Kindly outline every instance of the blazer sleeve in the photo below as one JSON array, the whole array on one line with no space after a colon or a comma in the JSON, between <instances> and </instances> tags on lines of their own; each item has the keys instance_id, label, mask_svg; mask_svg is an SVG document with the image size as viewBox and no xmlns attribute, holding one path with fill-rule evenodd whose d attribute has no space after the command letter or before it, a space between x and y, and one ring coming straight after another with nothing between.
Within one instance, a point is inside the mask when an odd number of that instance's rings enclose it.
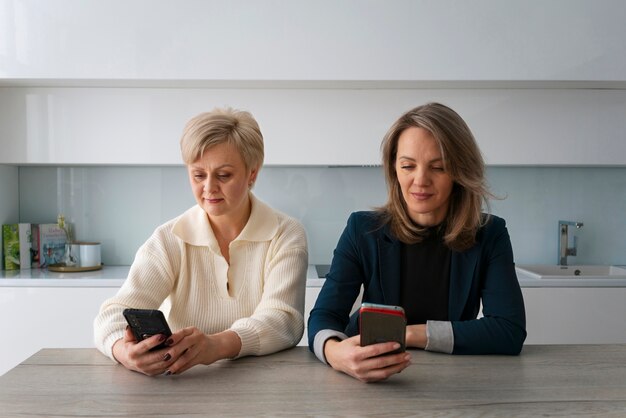
<instances>
[{"instance_id":1,"label":"blazer sleeve","mask_svg":"<svg viewBox=\"0 0 626 418\"><path fill-rule=\"evenodd\" d=\"M505 354L516 355L520 353L527 334L525 328L525 311L523 297L515 271L512 248L509 235L503 219L493 217L493 232L490 238L485 244L485 249L477 266L483 310L483 317L479 319L452 321L454 337L454 354Z\"/></svg>"},{"instance_id":2,"label":"blazer sleeve","mask_svg":"<svg viewBox=\"0 0 626 418\"><path fill-rule=\"evenodd\" d=\"M364 278L363 268L360 259L360 253L358 243L358 214L352 213L334 251L331 267L318 297L309 317L308 324L308 340L310 350L314 352L314 342L316 334L323 330L330 330L344 332L349 322L350 312L355 301L359 294Z\"/></svg>"}]
</instances>

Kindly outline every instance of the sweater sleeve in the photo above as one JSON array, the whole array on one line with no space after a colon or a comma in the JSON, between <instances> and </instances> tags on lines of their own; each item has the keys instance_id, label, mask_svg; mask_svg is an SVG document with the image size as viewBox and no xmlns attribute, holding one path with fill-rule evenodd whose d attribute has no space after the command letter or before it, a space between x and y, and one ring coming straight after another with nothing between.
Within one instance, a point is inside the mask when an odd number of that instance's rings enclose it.
<instances>
[{"instance_id":1,"label":"sweater sleeve","mask_svg":"<svg viewBox=\"0 0 626 418\"><path fill-rule=\"evenodd\" d=\"M304 330L304 322L303 318L306 281L306 272L308 265L308 253L305 233L303 228L297 221L289 219L281 233L275 237L271 244L271 248L264 265L264 274L265 280L261 300L250 317L241 318L233 323L230 329L238 334L243 345L237 358L249 355L264 355L294 346L300 341Z\"/></svg>"},{"instance_id":2,"label":"sweater sleeve","mask_svg":"<svg viewBox=\"0 0 626 418\"><path fill-rule=\"evenodd\" d=\"M177 242L173 235L165 233L164 228L159 228L140 248L130 269L128 277L116 295L103 303L94 321L94 344L105 355L113 359L112 347L116 341L123 338L127 323L122 313L125 308L158 309L171 291L178 269L174 264L179 263L180 255L176 255Z\"/></svg>"}]
</instances>

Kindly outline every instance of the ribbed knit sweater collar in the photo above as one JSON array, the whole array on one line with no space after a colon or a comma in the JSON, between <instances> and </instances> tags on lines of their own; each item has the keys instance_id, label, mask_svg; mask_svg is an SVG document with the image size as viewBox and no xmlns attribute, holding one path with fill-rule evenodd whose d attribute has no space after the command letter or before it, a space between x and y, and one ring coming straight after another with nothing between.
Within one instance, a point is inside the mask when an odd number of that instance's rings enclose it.
<instances>
[{"instance_id":1,"label":"ribbed knit sweater collar","mask_svg":"<svg viewBox=\"0 0 626 418\"><path fill-rule=\"evenodd\" d=\"M189 244L197 246L208 246L219 254L219 247L206 213L198 204L182 214L174 224L172 228L172 232L183 241ZM268 206L250 193L251 205L251 213L247 223L239 235L233 242L240 241L268 241L272 239L278 231L278 220L273 210Z\"/></svg>"}]
</instances>

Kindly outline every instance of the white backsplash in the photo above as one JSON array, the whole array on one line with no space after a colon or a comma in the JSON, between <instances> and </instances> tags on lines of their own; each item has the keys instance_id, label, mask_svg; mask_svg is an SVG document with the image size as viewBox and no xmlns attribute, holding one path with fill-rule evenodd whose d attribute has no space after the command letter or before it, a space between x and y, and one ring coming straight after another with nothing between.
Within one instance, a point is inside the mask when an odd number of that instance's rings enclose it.
<instances>
[{"instance_id":1,"label":"white backsplash","mask_svg":"<svg viewBox=\"0 0 626 418\"><path fill-rule=\"evenodd\" d=\"M126 265L132 263L136 251L158 225L178 215L195 203L188 184L185 168L168 166L140 167L117 166L61 167L21 166L19 170L19 221L36 223L53 222L61 211L75 224L77 239L101 241L103 262L110 265ZM488 179L493 191L506 199L492 201L492 212L507 219L517 263L556 264L557 224L558 219L581 221L586 225L576 232L579 238L578 257L572 257L570 262L596 264L626 264L626 168L563 167L488 167ZM254 190L257 196L274 207L300 220L308 231L310 263L328 263L348 216L352 211L369 209L385 203L386 193L381 167L264 167Z\"/></svg>"}]
</instances>

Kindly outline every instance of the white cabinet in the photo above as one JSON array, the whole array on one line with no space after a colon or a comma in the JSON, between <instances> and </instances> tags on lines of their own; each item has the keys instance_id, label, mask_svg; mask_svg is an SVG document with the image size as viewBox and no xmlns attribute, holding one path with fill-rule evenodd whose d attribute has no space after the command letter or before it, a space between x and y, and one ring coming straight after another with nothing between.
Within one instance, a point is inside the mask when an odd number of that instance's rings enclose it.
<instances>
[{"instance_id":1,"label":"white cabinet","mask_svg":"<svg viewBox=\"0 0 626 418\"><path fill-rule=\"evenodd\" d=\"M321 288L319 287L306 287L305 300L304 320L305 328L303 336L298 346L308 346L308 341L307 330L309 315L314 305L318 295Z\"/></svg>"},{"instance_id":2,"label":"white cabinet","mask_svg":"<svg viewBox=\"0 0 626 418\"><path fill-rule=\"evenodd\" d=\"M399 89L379 88L357 89L344 88L320 89L292 88L242 89L167 88L13 87L0 89L0 108L11 110L0 114L0 164L50 164L181 165L179 141L185 122L197 114L223 105L250 110L258 120L265 139L267 165L345 165L380 165L380 143L387 129L405 110L430 101L439 101L454 108L470 124L488 165L602 165L621 166L626 164L626 142L622 139L626 128L626 90L548 89Z\"/></svg>"},{"instance_id":3,"label":"white cabinet","mask_svg":"<svg viewBox=\"0 0 626 418\"><path fill-rule=\"evenodd\" d=\"M528 337L525 343L529 344L626 344L626 303L626 288L560 288L534 287L532 288L522 288L526 310Z\"/></svg>"},{"instance_id":4,"label":"white cabinet","mask_svg":"<svg viewBox=\"0 0 626 418\"><path fill-rule=\"evenodd\" d=\"M102 302L116 293L118 289L110 287L0 287L0 333L3 337L4 345L0 359L0 375L42 348L66 347L70 348L93 347L93 322Z\"/></svg>"},{"instance_id":5,"label":"white cabinet","mask_svg":"<svg viewBox=\"0 0 626 418\"><path fill-rule=\"evenodd\" d=\"M108 298L114 296L118 289L117 287L0 287L0 333L8 343L0 359L0 375L42 348L64 347L69 348L93 347L93 322L103 301ZM311 311L321 287L307 287L305 301L305 328ZM306 329L299 345L306 346L308 343Z\"/></svg>"},{"instance_id":6,"label":"white cabinet","mask_svg":"<svg viewBox=\"0 0 626 418\"><path fill-rule=\"evenodd\" d=\"M0 360L0 375L40 349L46 347L93 347L93 321L102 302L117 293L118 287L0 287L0 333L8 343ZM626 343L626 306L623 302L626 298L626 288L534 288L522 288L526 306L528 337L525 344L591 344ZM318 285L306 287L305 308L305 325L321 289ZM308 346L306 329L299 345Z\"/></svg>"},{"instance_id":7,"label":"white cabinet","mask_svg":"<svg viewBox=\"0 0 626 418\"><path fill-rule=\"evenodd\" d=\"M184 123L195 114L223 105L250 110L259 121L266 140L267 165L380 165L379 144L386 130L402 112L429 101L441 101L459 111L473 129L489 165L623 165L626 145L622 135L626 128L626 27L623 23L626 3L618 0L603 1L571 0L504 2L498 0L456 1L398 0L393 3L327 0L283 2L268 0L209 0L176 5L167 0L109 1L0 1L0 164L111 164L160 165L181 164L178 143Z\"/></svg>"},{"instance_id":8,"label":"white cabinet","mask_svg":"<svg viewBox=\"0 0 626 418\"><path fill-rule=\"evenodd\" d=\"M103 301L114 296L119 287L30 287L22 286L16 287L0 286L0 333L6 341L10 341L0 358L0 375L42 348L66 347L70 348L93 347L93 322ZM305 299L305 328L311 311L321 287L307 287ZM306 330L299 345L308 346ZM69 278L65 280L82 280Z\"/></svg>"},{"instance_id":9,"label":"white cabinet","mask_svg":"<svg viewBox=\"0 0 626 418\"><path fill-rule=\"evenodd\" d=\"M179 4L167 0L105 1L41 0L19 1L4 0L0 7L0 76L11 79L208 80L583 80L624 80L626 73L626 44L623 24L626 4L619 0L566 0L507 2L496 0L455 1L397 0L393 2L348 0L288 1L262 0L204 0Z\"/></svg>"}]
</instances>

